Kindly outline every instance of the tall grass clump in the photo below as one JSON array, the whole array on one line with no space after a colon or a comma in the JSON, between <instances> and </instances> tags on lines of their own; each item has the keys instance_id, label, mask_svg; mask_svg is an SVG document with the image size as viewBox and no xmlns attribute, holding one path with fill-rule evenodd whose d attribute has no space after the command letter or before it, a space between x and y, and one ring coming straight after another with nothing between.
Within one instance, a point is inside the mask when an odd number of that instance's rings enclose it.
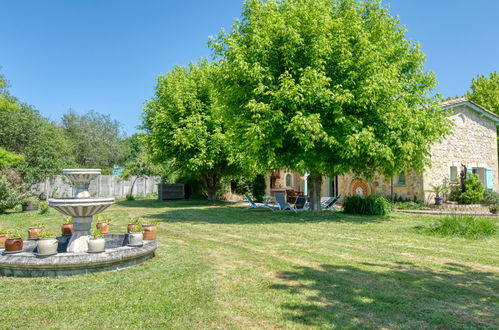
<instances>
[{"instance_id":1,"label":"tall grass clump","mask_svg":"<svg viewBox=\"0 0 499 330\"><path fill-rule=\"evenodd\" d=\"M385 197L377 195L373 195L365 197L356 195L352 196L347 196L343 204L343 208L345 213L353 214L374 215L385 215L390 213L392 208L390 203Z\"/></svg>"},{"instance_id":2,"label":"tall grass clump","mask_svg":"<svg viewBox=\"0 0 499 330\"><path fill-rule=\"evenodd\" d=\"M497 226L491 218L469 216L457 215L450 215L441 218L429 226L420 226L417 228L427 233L440 236L459 237L470 239L477 239L496 234Z\"/></svg>"}]
</instances>

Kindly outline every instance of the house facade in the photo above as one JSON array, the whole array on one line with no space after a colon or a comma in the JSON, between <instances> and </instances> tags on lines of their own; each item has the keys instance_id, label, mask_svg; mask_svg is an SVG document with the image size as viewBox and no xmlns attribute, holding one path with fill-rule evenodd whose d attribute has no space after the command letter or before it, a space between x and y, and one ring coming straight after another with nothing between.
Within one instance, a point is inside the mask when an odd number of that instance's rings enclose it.
<instances>
[{"instance_id":1,"label":"house facade","mask_svg":"<svg viewBox=\"0 0 499 330\"><path fill-rule=\"evenodd\" d=\"M451 112L450 118L454 124L451 133L445 139L431 147L431 160L432 166L427 168L421 175L410 169L393 177L376 176L369 181L351 174L337 176L333 178L324 176L321 192L323 196L335 196L341 194L343 197L356 194L366 196L372 194L401 197L410 200L415 200L431 204L434 196L430 191L432 185L439 185L447 178L452 181L457 181L463 165L469 172L477 174L483 186L487 189L499 191L497 135L497 127L499 123L499 116L477 104L464 98L459 98L442 103L441 107ZM276 192L284 192L291 197L298 194L307 194L306 176L298 173L285 170L276 170L267 176L267 195L271 196Z\"/></svg>"}]
</instances>

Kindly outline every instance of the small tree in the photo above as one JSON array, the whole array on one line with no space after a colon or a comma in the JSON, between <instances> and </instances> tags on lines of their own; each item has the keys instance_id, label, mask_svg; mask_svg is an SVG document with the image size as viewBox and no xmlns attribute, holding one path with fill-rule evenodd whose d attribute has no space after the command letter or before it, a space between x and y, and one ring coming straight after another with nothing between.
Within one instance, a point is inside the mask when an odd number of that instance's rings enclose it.
<instances>
[{"instance_id":1,"label":"small tree","mask_svg":"<svg viewBox=\"0 0 499 330\"><path fill-rule=\"evenodd\" d=\"M499 73L493 70L488 77L484 75L479 75L475 78L473 78L471 86L471 91L467 92L466 97L472 101L477 103L483 106L489 110L499 114Z\"/></svg>"},{"instance_id":2,"label":"small tree","mask_svg":"<svg viewBox=\"0 0 499 330\"><path fill-rule=\"evenodd\" d=\"M466 187L465 191L461 194L460 198L460 202L464 204L475 204L481 202L484 198L484 189L478 177L478 175L474 174L468 174L466 181Z\"/></svg>"},{"instance_id":3,"label":"small tree","mask_svg":"<svg viewBox=\"0 0 499 330\"><path fill-rule=\"evenodd\" d=\"M127 198L133 199L133 191L136 181L141 178L145 178L151 176L157 175L161 172L158 167L152 164L145 153L142 153L138 155L137 154L136 158L129 160L125 165L125 169L121 175L122 178L126 180L130 179L133 175L135 177L130 188Z\"/></svg>"},{"instance_id":4,"label":"small tree","mask_svg":"<svg viewBox=\"0 0 499 330\"><path fill-rule=\"evenodd\" d=\"M153 160L158 164L169 164L169 170L175 172L182 177L195 177L202 178L206 186L209 201L215 200L218 183L223 176L233 174L238 171L238 167L234 165L230 158L228 138L224 125L224 121L219 117L219 104L213 81L213 76L217 68L206 61L202 61L197 64L191 63L188 68L176 67L167 75L158 77L155 96L145 105L143 118L144 128L147 132L145 140Z\"/></svg>"}]
</instances>

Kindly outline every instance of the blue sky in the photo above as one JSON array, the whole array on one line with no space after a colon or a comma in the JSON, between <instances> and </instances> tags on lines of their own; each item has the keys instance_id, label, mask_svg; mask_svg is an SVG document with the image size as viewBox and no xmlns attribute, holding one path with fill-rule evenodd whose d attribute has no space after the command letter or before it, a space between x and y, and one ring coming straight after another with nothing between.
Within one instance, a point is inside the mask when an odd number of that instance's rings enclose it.
<instances>
[{"instance_id":1,"label":"blue sky","mask_svg":"<svg viewBox=\"0 0 499 330\"><path fill-rule=\"evenodd\" d=\"M46 117L57 121L70 107L81 114L91 110L110 115L122 123L128 135L135 132L135 126L139 125L142 103L153 95L157 75L166 73L175 65L184 65L193 60L211 55L207 46L208 36L216 34L223 26L227 29L241 12L242 0L197 0L169 1L87 0L83 1L51 0L0 0L0 72L10 81L12 94L35 107ZM447 96L462 95L468 90L473 77L499 69L499 0L386 0L384 4L389 5L392 15L398 15L408 30L407 38L421 43L427 56L427 68L436 72L439 85L436 91Z\"/></svg>"}]
</instances>

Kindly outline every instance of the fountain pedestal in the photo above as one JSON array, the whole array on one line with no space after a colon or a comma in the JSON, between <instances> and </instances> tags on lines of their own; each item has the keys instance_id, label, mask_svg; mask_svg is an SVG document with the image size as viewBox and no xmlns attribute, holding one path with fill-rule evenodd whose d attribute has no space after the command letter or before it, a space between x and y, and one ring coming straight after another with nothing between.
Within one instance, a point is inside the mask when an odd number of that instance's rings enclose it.
<instances>
[{"instance_id":1,"label":"fountain pedestal","mask_svg":"<svg viewBox=\"0 0 499 330\"><path fill-rule=\"evenodd\" d=\"M100 173L101 169L64 169L63 174L69 178L76 188L75 198L49 199L49 205L60 212L73 218L74 233L68 243L67 252L86 252L88 249L88 243L91 233L90 233L93 216L101 212L114 203L114 198L90 198L90 194L88 190L91 180L95 179Z\"/></svg>"},{"instance_id":2,"label":"fountain pedestal","mask_svg":"<svg viewBox=\"0 0 499 330\"><path fill-rule=\"evenodd\" d=\"M68 243L67 252L84 252L88 250L88 245L89 237L91 234L90 229L91 231L91 226L93 218L92 216L88 217L73 217L72 220L74 231Z\"/></svg>"}]
</instances>

